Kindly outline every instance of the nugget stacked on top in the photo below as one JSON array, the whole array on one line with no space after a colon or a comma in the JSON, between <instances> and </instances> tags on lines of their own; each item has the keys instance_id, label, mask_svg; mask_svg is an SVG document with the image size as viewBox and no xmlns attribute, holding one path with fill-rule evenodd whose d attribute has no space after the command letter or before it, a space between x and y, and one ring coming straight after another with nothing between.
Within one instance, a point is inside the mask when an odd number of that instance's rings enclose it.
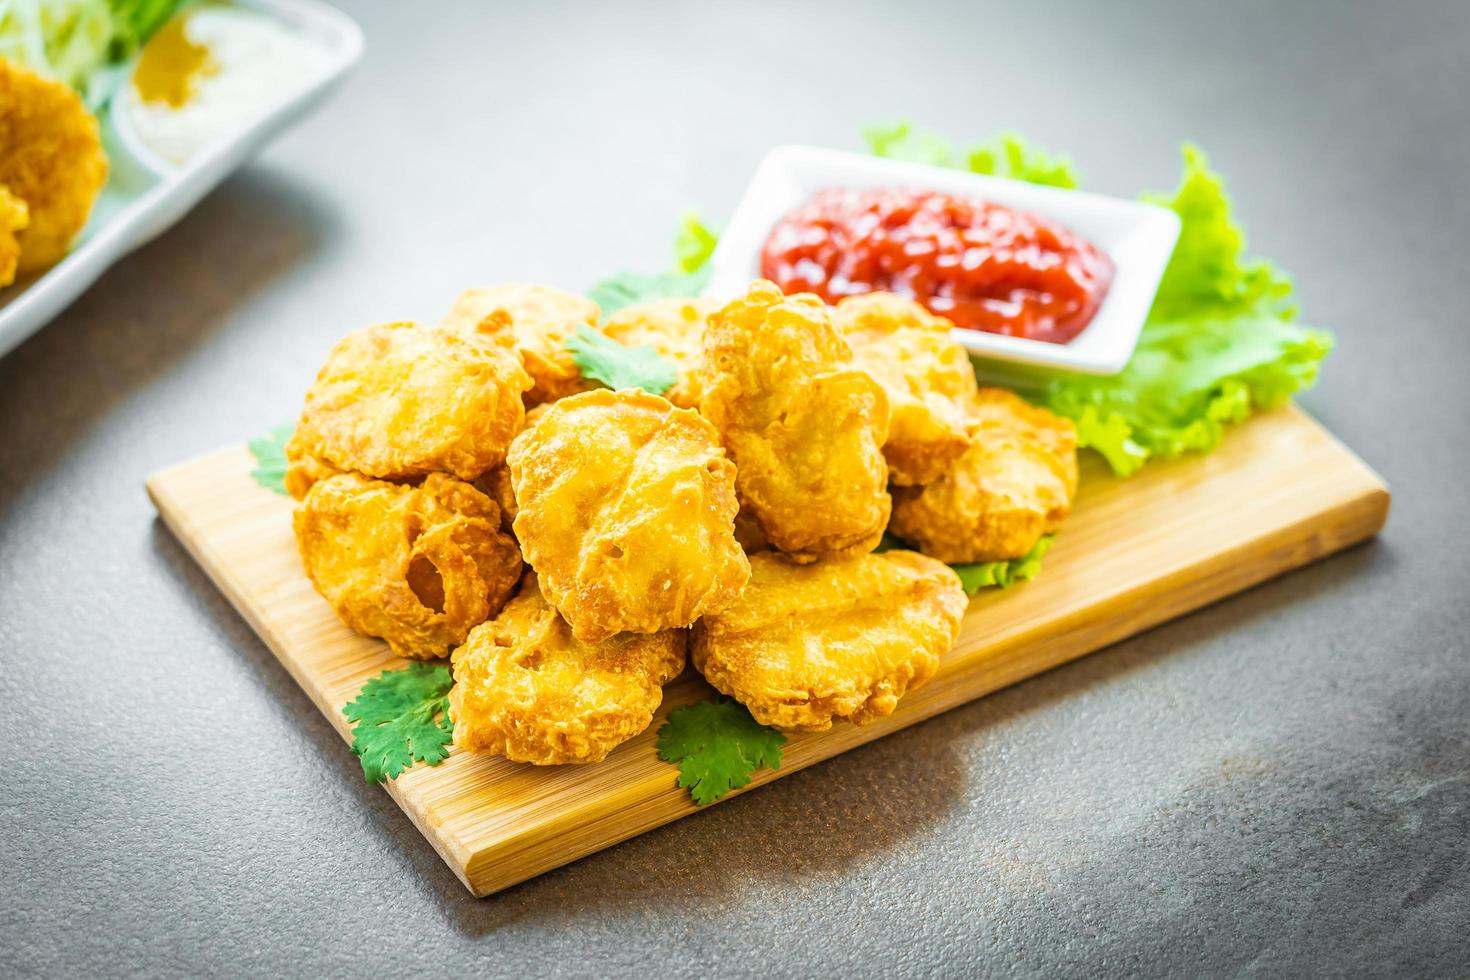
<instances>
[{"instance_id":1,"label":"nugget stacked on top","mask_svg":"<svg viewBox=\"0 0 1470 980\"><path fill-rule=\"evenodd\" d=\"M625 308L603 323L591 302L541 286L504 285L468 291L439 325L388 324L351 334L335 348L309 394L289 451L288 487L301 501L295 523L308 573L345 622L414 658L453 655L455 744L535 764L597 761L649 725L665 684L683 668L686 647L711 684L745 704L758 721L788 730L819 731L842 719L861 725L891 713L905 693L927 680L957 637L968 598L949 563L1021 557L1064 518L1076 487L1075 436L1069 424L1004 392L981 389L945 321L894 295L849 299L835 307L759 280L732 302L673 299ZM606 389L582 375L566 341L587 326L628 345L652 347L677 367L677 382L667 393ZM920 549L873 551L888 529Z\"/></svg>"}]
</instances>

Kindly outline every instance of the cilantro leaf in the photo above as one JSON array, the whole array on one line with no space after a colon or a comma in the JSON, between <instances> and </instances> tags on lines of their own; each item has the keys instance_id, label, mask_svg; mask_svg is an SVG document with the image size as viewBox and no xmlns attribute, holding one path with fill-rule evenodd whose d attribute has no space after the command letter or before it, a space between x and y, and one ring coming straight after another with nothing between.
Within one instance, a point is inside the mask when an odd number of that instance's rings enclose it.
<instances>
[{"instance_id":1,"label":"cilantro leaf","mask_svg":"<svg viewBox=\"0 0 1470 980\"><path fill-rule=\"evenodd\" d=\"M293 433L295 426L288 424L273 428L267 435L249 441L248 447L257 464L250 472L250 476L261 486L281 494L287 493L284 483L284 477L288 465L285 454L285 445Z\"/></svg>"},{"instance_id":2,"label":"cilantro leaf","mask_svg":"<svg viewBox=\"0 0 1470 980\"><path fill-rule=\"evenodd\" d=\"M861 130L872 154L882 157L966 170L978 174L996 176L1050 186L1074 188L1079 185L1078 176L1070 160L1042 149L1012 131L999 133L986 143L976 146L961 156L954 151L948 141L934 134L914 128L907 120L894 123L868 126Z\"/></svg>"},{"instance_id":3,"label":"cilantro leaf","mask_svg":"<svg viewBox=\"0 0 1470 980\"><path fill-rule=\"evenodd\" d=\"M718 235L701 221L697 212L691 209L683 214L673 241L674 267L671 271L651 274L622 271L598 282L588 291L589 298L596 302L605 316L631 305L659 299L691 297L700 293L707 284L710 276L708 262L718 242Z\"/></svg>"},{"instance_id":4,"label":"cilantro leaf","mask_svg":"<svg viewBox=\"0 0 1470 980\"><path fill-rule=\"evenodd\" d=\"M1030 580L1039 572L1042 558L1050 548L1054 539L1052 535L1041 537L1029 553L1017 559L969 564L960 564L951 566L958 575L967 594L973 597L980 589L991 587L1006 588L1018 582Z\"/></svg>"},{"instance_id":5,"label":"cilantro leaf","mask_svg":"<svg viewBox=\"0 0 1470 980\"><path fill-rule=\"evenodd\" d=\"M658 299L690 297L698 294L707 284L711 274L706 266L689 273L677 271L651 274L622 271L596 283L586 294L597 304L605 316L629 306Z\"/></svg>"},{"instance_id":6,"label":"cilantro leaf","mask_svg":"<svg viewBox=\"0 0 1470 980\"><path fill-rule=\"evenodd\" d=\"M1109 377L1056 376L1042 398L1047 407L1077 422L1079 445L1100 451L1116 474L1128 476L1149 460L1215 449L1228 427L1258 410L1273 408L1314 383L1322 362L1334 345L1332 334L1295 323L1291 278L1267 261L1242 259L1245 242L1220 176L1209 171L1206 157L1195 146L1184 145L1184 175L1173 197L1147 197L1178 212L1182 230L1136 350L1122 373Z\"/></svg>"},{"instance_id":7,"label":"cilantro leaf","mask_svg":"<svg viewBox=\"0 0 1470 980\"><path fill-rule=\"evenodd\" d=\"M746 708L731 699L721 697L684 706L673 710L657 734L657 753L662 760L677 764L681 771L676 784L688 789L696 805L705 806L748 784L757 768L779 769L786 736L755 721Z\"/></svg>"},{"instance_id":8,"label":"cilantro leaf","mask_svg":"<svg viewBox=\"0 0 1470 980\"><path fill-rule=\"evenodd\" d=\"M651 345L626 346L583 324L565 343L582 374L613 389L640 388L653 394L663 394L678 380L677 368Z\"/></svg>"},{"instance_id":9,"label":"cilantro leaf","mask_svg":"<svg viewBox=\"0 0 1470 980\"><path fill-rule=\"evenodd\" d=\"M359 756L366 782L375 783L394 778L419 760L435 766L448 756L453 731L447 695L454 682L450 668L442 664L416 662L401 670L388 670L365 682L356 699L344 705L343 714L353 725L352 751Z\"/></svg>"}]
</instances>

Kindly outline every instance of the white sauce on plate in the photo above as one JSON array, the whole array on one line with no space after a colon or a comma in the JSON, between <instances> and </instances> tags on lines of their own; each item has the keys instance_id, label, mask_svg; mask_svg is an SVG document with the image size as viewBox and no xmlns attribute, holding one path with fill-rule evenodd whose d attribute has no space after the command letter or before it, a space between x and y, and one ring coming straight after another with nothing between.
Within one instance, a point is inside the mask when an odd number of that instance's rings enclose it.
<instances>
[{"instance_id":1,"label":"white sauce on plate","mask_svg":"<svg viewBox=\"0 0 1470 980\"><path fill-rule=\"evenodd\" d=\"M184 11L182 29L188 45L201 49L205 60L180 81L186 96L181 100L157 97L144 98L135 75L126 90L126 110L135 135L151 151L172 162L183 163L209 143L246 127L251 121L301 89L327 67L328 55L319 45L266 14L238 7L207 5ZM160 37L149 42L150 46L168 40ZM139 62L151 56L146 47Z\"/></svg>"}]
</instances>

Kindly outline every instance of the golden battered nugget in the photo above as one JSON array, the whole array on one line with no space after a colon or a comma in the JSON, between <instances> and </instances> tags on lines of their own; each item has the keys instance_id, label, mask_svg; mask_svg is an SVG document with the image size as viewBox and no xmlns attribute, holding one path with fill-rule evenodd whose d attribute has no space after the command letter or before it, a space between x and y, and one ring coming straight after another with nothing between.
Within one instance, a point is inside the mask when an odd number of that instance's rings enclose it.
<instances>
[{"instance_id":1,"label":"golden battered nugget","mask_svg":"<svg viewBox=\"0 0 1470 980\"><path fill-rule=\"evenodd\" d=\"M20 248L15 276L41 271L61 261L88 220L94 201L107 179L108 165L100 140L98 124L71 87L46 79L0 56L0 186L26 205L29 221L19 230L11 225Z\"/></svg>"},{"instance_id":2,"label":"golden battered nugget","mask_svg":"<svg viewBox=\"0 0 1470 980\"><path fill-rule=\"evenodd\" d=\"M578 641L563 618L544 600L533 572L498 617L475 628L453 656L455 684L450 693L455 745L468 751L500 755L513 761L542 765L600 762L616 746L646 729L661 701L663 685L683 671L687 641L686 630L667 630L652 634L622 633L597 642Z\"/></svg>"},{"instance_id":3,"label":"golden battered nugget","mask_svg":"<svg viewBox=\"0 0 1470 980\"><path fill-rule=\"evenodd\" d=\"M548 402L595 387L595 383L583 378L565 343L581 325L596 327L600 314L598 306L587 298L544 286L523 284L504 284L467 290L456 301L442 322L443 326L459 331L472 331L489 316L498 311L508 314L510 334L534 385L524 398L528 406Z\"/></svg>"},{"instance_id":4,"label":"golden battered nugget","mask_svg":"<svg viewBox=\"0 0 1470 980\"><path fill-rule=\"evenodd\" d=\"M307 394L303 412L285 451L294 473L287 472L288 488L303 494L313 481L333 470L357 472L372 477L404 479L442 471L469 482L503 462L509 443L524 424L522 394L531 384L514 351L496 335L505 317L488 319L483 330L452 331L404 322L375 326L350 333L335 346Z\"/></svg>"},{"instance_id":5,"label":"golden battered nugget","mask_svg":"<svg viewBox=\"0 0 1470 980\"><path fill-rule=\"evenodd\" d=\"M686 626L702 615L723 609L736 599L749 574L749 565L734 536L733 522L737 509L734 466L726 457L713 428L695 412L677 408L663 398L635 390L602 390L572 396L551 404L512 444L508 462L518 512L513 528L549 602L563 614L580 640L595 641L622 631L649 633Z\"/></svg>"},{"instance_id":6,"label":"golden battered nugget","mask_svg":"<svg viewBox=\"0 0 1470 980\"><path fill-rule=\"evenodd\" d=\"M522 560L514 539L501 530L498 505L470 485L444 474L431 474L419 487L371 479L355 474L339 474L315 483L294 513L293 524L306 572L319 592L347 625L360 633L385 639L397 655L420 659L440 658L465 640L470 630L500 610L521 576Z\"/></svg>"},{"instance_id":7,"label":"golden battered nugget","mask_svg":"<svg viewBox=\"0 0 1470 980\"><path fill-rule=\"evenodd\" d=\"M316 483L341 473L342 471L305 452L295 440L295 435L293 431L292 439L288 441L285 451L289 463L283 478L283 485L287 492L298 501L304 499L306 495Z\"/></svg>"},{"instance_id":8,"label":"golden battered nugget","mask_svg":"<svg viewBox=\"0 0 1470 980\"><path fill-rule=\"evenodd\" d=\"M27 226L29 219L28 210L24 202L12 195L4 185L0 185L0 289L14 282L19 262L21 247L17 234Z\"/></svg>"},{"instance_id":9,"label":"golden battered nugget","mask_svg":"<svg viewBox=\"0 0 1470 980\"><path fill-rule=\"evenodd\" d=\"M628 346L651 346L677 367L678 380L663 396L681 408L697 408L699 399L698 368L703 359L703 333L708 319L722 304L715 300L700 298L661 299L627 307L610 316L601 328L606 335Z\"/></svg>"},{"instance_id":10,"label":"golden battered nugget","mask_svg":"<svg viewBox=\"0 0 1470 980\"><path fill-rule=\"evenodd\" d=\"M474 482L474 486L497 503L500 509L502 528L510 532L517 513L517 507L508 467L502 464L489 471Z\"/></svg>"},{"instance_id":11,"label":"golden battered nugget","mask_svg":"<svg viewBox=\"0 0 1470 980\"><path fill-rule=\"evenodd\" d=\"M950 468L968 448L972 429L963 402L979 389L967 352L951 338L952 322L932 314L914 301L889 293L875 293L843 299L834 309L833 321L852 347L856 364L874 377L886 389L891 409L891 427L883 448L893 484L905 486L929 483Z\"/></svg>"},{"instance_id":12,"label":"golden battered nugget","mask_svg":"<svg viewBox=\"0 0 1470 980\"><path fill-rule=\"evenodd\" d=\"M968 401L967 411L977 426L972 446L946 474L924 487L895 488L891 532L929 555L951 564L1016 559L1029 553L1043 535L1055 532L1069 512L1078 482L1077 439L1073 423L1004 389L986 388Z\"/></svg>"},{"instance_id":13,"label":"golden battered nugget","mask_svg":"<svg viewBox=\"0 0 1470 980\"><path fill-rule=\"evenodd\" d=\"M773 546L802 560L848 551L866 552L877 545L888 519L887 466L881 449L889 428L889 405L883 389L870 375L854 366L850 348L832 324L829 310L817 297L805 294L787 297L771 282L755 281L746 295L713 314L705 331L699 410L714 424L737 467L737 486L742 500Z\"/></svg>"},{"instance_id":14,"label":"golden battered nugget","mask_svg":"<svg viewBox=\"0 0 1470 980\"><path fill-rule=\"evenodd\" d=\"M823 731L837 719L863 724L892 713L901 697L933 675L940 659L956 641L968 600L956 572L938 561L908 550L829 558L805 566L770 552L751 555L752 578L739 602L717 615L706 616L694 628L691 659L713 686L744 704L759 723L791 731Z\"/></svg>"}]
</instances>

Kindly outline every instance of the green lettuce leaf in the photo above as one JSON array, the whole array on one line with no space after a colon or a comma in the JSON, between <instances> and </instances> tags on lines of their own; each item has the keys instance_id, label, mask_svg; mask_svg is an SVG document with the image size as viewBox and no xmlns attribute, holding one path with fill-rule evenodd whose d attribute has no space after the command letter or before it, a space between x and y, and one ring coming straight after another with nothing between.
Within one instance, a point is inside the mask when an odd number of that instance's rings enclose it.
<instances>
[{"instance_id":1,"label":"green lettuce leaf","mask_svg":"<svg viewBox=\"0 0 1470 980\"><path fill-rule=\"evenodd\" d=\"M1018 582L1030 580L1040 571L1042 558L1053 544L1053 536L1047 535L1040 539L1030 552L1020 558L1000 561L949 565L959 577L967 594L973 597L982 588L1006 588ZM897 549L906 550L918 550L886 531L873 551L879 553Z\"/></svg>"},{"instance_id":2,"label":"green lettuce leaf","mask_svg":"<svg viewBox=\"0 0 1470 980\"><path fill-rule=\"evenodd\" d=\"M1194 144L1183 145L1184 175L1174 195L1144 194L1141 199L1175 210L1181 220L1181 233L1163 277L1149 318L1168 320L1210 308L1254 309L1266 307L1286 315L1292 311L1289 302L1294 287L1289 276L1265 260L1244 261L1245 236L1231 215L1231 204L1220 175L1209 171L1206 156Z\"/></svg>"},{"instance_id":3,"label":"green lettuce leaf","mask_svg":"<svg viewBox=\"0 0 1470 980\"><path fill-rule=\"evenodd\" d=\"M1041 538L1029 553L1018 559L980 563L951 565L960 578L967 594L974 597L981 588L1006 588L1018 582L1030 580L1040 571L1042 558L1050 548L1054 537L1049 535Z\"/></svg>"},{"instance_id":4,"label":"green lettuce leaf","mask_svg":"<svg viewBox=\"0 0 1470 980\"><path fill-rule=\"evenodd\" d=\"M23 2L0 2L0 55L68 85L80 92L94 110L109 96L117 73L108 69L126 60L182 5L181 0L27 0Z\"/></svg>"},{"instance_id":5,"label":"green lettuce leaf","mask_svg":"<svg viewBox=\"0 0 1470 980\"><path fill-rule=\"evenodd\" d=\"M877 156L967 170L978 174L996 176L1050 186L1074 188L1080 184L1075 168L1068 158L1053 154L1031 143L1015 132L1003 132L961 154L957 154L946 140L926 131L916 129L907 121L865 127L861 132L871 151Z\"/></svg>"},{"instance_id":6,"label":"green lettuce leaf","mask_svg":"<svg viewBox=\"0 0 1470 980\"><path fill-rule=\"evenodd\" d=\"M1149 460L1215 449L1229 425L1242 421L1256 411L1275 407L1315 382L1321 363L1335 343L1330 333L1295 323L1291 279L1268 261L1243 259L1245 240L1219 175L1209 171L1206 157L1195 146L1184 146L1184 176L1174 196L1145 198L1174 209L1182 220L1181 234L1135 353L1122 373L1111 377L1054 376L1041 399L1049 408L1076 421L1080 445L1099 451L1118 475L1130 475Z\"/></svg>"},{"instance_id":7,"label":"green lettuce leaf","mask_svg":"<svg viewBox=\"0 0 1470 980\"><path fill-rule=\"evenodd\" d=\"M707 264L718 243L718 233L703 223L697 211L690 209L683 214L674 238L673 247L676 271L687 274L696 272Z\"/></svg>"}]
</instances>

